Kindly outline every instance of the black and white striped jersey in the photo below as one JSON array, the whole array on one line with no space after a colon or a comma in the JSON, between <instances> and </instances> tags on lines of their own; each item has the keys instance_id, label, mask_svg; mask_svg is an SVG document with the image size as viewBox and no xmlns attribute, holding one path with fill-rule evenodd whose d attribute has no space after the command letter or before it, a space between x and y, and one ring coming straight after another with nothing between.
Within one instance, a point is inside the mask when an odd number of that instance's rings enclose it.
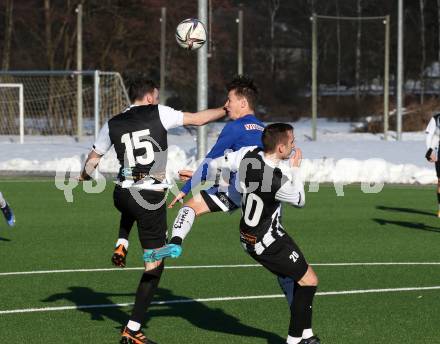
<instances>
[{"instance_id":1,"label":"black and white striped jersey","mask_svg":"<svg viewBox=\"0 0 440 344\"><path fill-rule=\"evenodd\" d=\"M426 143L427 149L434 149L432 150L438 149L440 137L439 132L440 134L440 113L435 113L429 122L425 132L427 134L426 139Z\"/></svg>"},{"instance_id":2,"label":"black and white striped jersey","mask_svg":"<svg viewBox=\"0 0 440 344\"><path fill-rule=\"evenodd\" d=\"M165 179L168 146L167 141L167 130L176 127L183 125L183 113L166 106L158 105L132 105L123 112L113 117L103 126L93 147L93 151L103 156L113 145L116 152L117 158L120 164L120 170L117 178L122 182L126 177L140 175L147 175L156 176L160 180Z\"/></svg>"},{"instance_id":3,"label":"black and white striped jersey","mask_svg":"<svg viewBox=\"0 0 440 344\"><path fill-rule=\"evenodd\" d=\"M286 234L281 223L281 202L286 202L297 207L302 207L305 203L304 187L300 177L298 168L291 168L288 160L275 163L265 158L261 149L257 147L244 147L238 151L229 153L222 158L218 158L211 164L212 168L226 168L237 173L237 189L242 195L242 214L240 222L240 236L243 247L248 251L260 254L269 246L279 238Z\"/></svg>"}]
</instances>

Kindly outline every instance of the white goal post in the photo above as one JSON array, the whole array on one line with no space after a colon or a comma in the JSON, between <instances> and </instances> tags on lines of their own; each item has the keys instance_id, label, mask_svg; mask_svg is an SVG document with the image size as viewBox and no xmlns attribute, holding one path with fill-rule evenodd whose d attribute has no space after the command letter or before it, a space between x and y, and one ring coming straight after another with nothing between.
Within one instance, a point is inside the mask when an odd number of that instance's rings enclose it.
<instances>
[{"instance_id":1,"label":"white goal post","mask_svg":"<svg viewBox=\"0 0 440 344\"><path fill-rule=\"evenodd\" d=\"M18 104L19 102L19 127L20 143L23 144L24 142L24 99L23 84L19 83L0 83L0 88L16 88L18 89L19 97Z\"/></svg>"}]
</instances>

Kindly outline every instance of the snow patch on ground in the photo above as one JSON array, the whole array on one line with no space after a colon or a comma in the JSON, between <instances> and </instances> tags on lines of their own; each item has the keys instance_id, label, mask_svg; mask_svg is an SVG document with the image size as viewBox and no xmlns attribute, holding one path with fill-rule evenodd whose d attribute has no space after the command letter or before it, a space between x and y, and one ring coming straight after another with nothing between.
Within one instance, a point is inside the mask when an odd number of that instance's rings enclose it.
<instances>
[{"instance_id":1,"label":"snow patch on ground","mask_svg":"<svg viewBox=\"0 0 440 344\"><path fill-rule=\"evenodd\" d=\"M433 164L428 163L424 157L426 149L424 141L425 136L423 132L415 133L403 133L403 141L394 141L395 133L390 132L388 141L383 140L383 134L352 133L353 123L327 121L323 119L318 120L318 141L311 141L311 124L309 119L302 119L294 123L297 146L303 150L302 173L306 181L347 183L358 182L381 182L388 183L423 184L436 183L437 180ZM19 144L19 136L0 136L0 171L54 172L60 170L79 171L93 143L93 137L87 137L77 143L72 137L58 136L25 136L25 144ZM196 169L196 132L181 128L170 130L168 140L169 145L167 173L170 178L176 178L178 169ZM117 173L119 166L115 152L112 148L103 158L100 164L100 172ZM212 147L224 125L223 123L208 125L208 148Z\"/></svg>"}]
</instances>

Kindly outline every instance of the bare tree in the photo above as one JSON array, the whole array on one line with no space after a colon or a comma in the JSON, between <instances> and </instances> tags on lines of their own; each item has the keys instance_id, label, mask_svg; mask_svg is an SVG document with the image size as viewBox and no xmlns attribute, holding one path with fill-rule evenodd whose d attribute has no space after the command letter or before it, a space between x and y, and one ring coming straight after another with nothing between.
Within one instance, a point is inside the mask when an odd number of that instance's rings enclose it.
<instances>
[{"instance_id":1,"label":"bare tree","mask_svg":"<svg viewBox=\"0 0 440 344\"><path fill-rule=\"evenodd\" d=\"M51 6L50 0L44 0L44 19L45 31L44 37L48 67L51 70L55 69L56 65L56 53L63 41L65 45L65 40L63 38L68 30L70 21L69 22L69 18L72 18L73 8L73 4L70 0L65 2L65 12L61 10L62 15L58 16L54 15L56 13L56 9ZM58 30L56 35L52 34L54 29ZM61 23L59 23L59 19L61 19Z\"/></svg>"},{"instance_id":2,"label":"bare tree","mask_svg":"<svg viewBox=\"0 0 440 344\"><path fill-rule=\"evenodd\" d=\"M126 35L127 31L125 24L123 19L115 15L114 24L113 29L111 33L106 41L105 45L99 60L99 66L105 66L106 61L111 53L112 49L117 42L122 40L125 35Z\"/></svg>"},{"instance_id":3,"label":"bare tree","mask_svg":"<svg viewBox=\"0 0 440 344\"><path fill-rule=\"evenodd\" d=\"M339 101L340 97L340 93L339 95L340 89L341 69L341 38L340 25L340 21L338 17L337 21L337 25L336 29L337 33L337 100ZM336 16L339 17L340 15L339 5L339 1L335 0L336 2Z\"/></svg>"},{"instance_id":4,"label":"bare tree","mask_svg":"<svg viewBox=\"0 0 440 344\"><path fill-rule=\"evenodd\" d=\"M67 4L66 11L66 16L71 18L71 22L64 22L63 43L63 59L62 61L64 70L71 70L74 59L74 52L76 48L77 25L74 24L74 8L80 4L84 4L84 0L77 1L67 0L66 3Z\"/></svg>"},{"instance_id":5,"label":"bare tree","mask_svg":"<svg viewBox=\"0 0 440 344\"><path fill-rule=\"evenodd\" d=\"M419 0L420 10L420 19L421 51L422 55L420 67L420 80L421 86L420 101L422 105L424 102L424 90L425 84L424 73L426 61L426 54L425 33L425 27L424 6L424 0Z\"/></svg>"},{"instance_id":6,"label":"bare tree","mask_svg":"<svg viewBox=\"0 0 440 344\"><path fill-rule=\"evenodd\" d=\"M44 7L45 29L45 37L46 49L46 53L48 64L48 66L50 70L54 69L54 53L52 37L52 20L51 9L50 0L44 0Z\"/></svg>"},{"instance_id":7,"label":"bare tree","mask_svg":"<svg viewBox=\"0 0 440 344\"><path fill-rule=\"evenodd\" d=\"M71 50L67 49L73 40L73 36L68 38L69 20L72 16L73 10L73 4L71 0L67 0L65 3L65 12L60 9L58 13L56 8L51 6L50 0L44 0L44 38L46 53L47 63L49 70L55 70L57 66L56 62L57 53L62 42L65 48L61 50L64 54L63 59L63 67L70 65L71 61ZM54 98L53 94L54 94L56 86L54 77L49 77L48 86L48 94L47 113L50 121L56 121L51 115L54 113L57 103L61 99ZM53 35L53 30L57 30L57 34Z\"/></svg>"},{"instance_id":8,"label":"bare tree","mask_svg":"<svg viewBox=\"0 0 440 344\"><path fill-rule=\"evenodd\" d=\"M275 17L279 8L280 4L280 0L268 0L268 6L270 17L270 39L271 41L270 58L271 74L273 79L275 76L275 56L274 45Z\"/></svg>"},{"instance_id":9,"label":"bare tree","mask_svg":"<svg viewBox=\"0 0 440 344\"><path fill-rule=\"evenodd\" d=\"M440 64L440 0L437 0L437 19L438 37L438 55L437 60Z\"/></svg>"},{"instance_id":10,"label":"bare tree","mask_svg":"<svg viewBox=\"0 0 440 344\"><path fill-rule=\"evenodd\" d=\"M14 0L6 0L5 7L5 23L4 42L4 46L2 60L2 70L8 70L10 65L11 43L12 38L13 18L13 6Z\"/></svg>"},{"instance_id":11,"label":"bare tree","mask_svg":"<svg viewBox=\"0 0 440 344\"><path fill-rule=\"evenodd\" d=\"M360 95L360 80L361 58L361 49L362 27L362 22L360 18L362 14L361 0L357 0L357 15L359 18L357 25L357 29L356 50L356 58L355 71L356 93L356 100L359 101Z\"/></svg>"}]
</instances>

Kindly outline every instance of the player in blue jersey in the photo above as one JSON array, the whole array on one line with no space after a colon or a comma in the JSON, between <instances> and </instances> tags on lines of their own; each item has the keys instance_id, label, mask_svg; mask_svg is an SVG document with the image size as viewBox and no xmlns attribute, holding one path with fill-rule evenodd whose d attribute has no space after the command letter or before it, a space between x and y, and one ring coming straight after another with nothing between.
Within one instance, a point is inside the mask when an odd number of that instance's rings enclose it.
<instances>
[{"instance_id":1,"label":"player in blue jersey","mask_svg":"<svg viewBox=\"0 0 440 344\"><path fill-rule=\"evenodd\" d=\"M15 217L13 213L11 208L3 196L1 192L0 193L0 209L3 214L4 217L9 226L11 226L11 227L15 225Z\"/></svg>"},{"instance_id":2,"label":"player in blue jersey","mask_svg":"<svg viewBox=\"0 0 440 344\"><path fill-rule=\"evenodd\" d=\"M256 106L258 91L251 78L244 76L237 76L227 86L228 98L224 108L232 121L225 125L217 141L202 163L193 174L189 171L179 171L182 180L188 179L181 191L170 204L169 208L173 207L175 203L181 200L202 181L206 179L207 166L210 160L223 156L226 151L236 151L243 147L250 146L262 146L261 138L264 128L264 124L254 116L254 110ZM235 174L230 174L226 179L226 185L216 185L200 193L201 197L194 197L187 201L179 211L174 223L173 228L179 227L186 231L190 230L196 216L200 216L206 213L219 211L228 212L240 208L241 195L235 188ZM182 244L175 242L171 244Z\"/></svg>"},{"instance_id":3,"label":"player in blue jersey","mask_svg":"<svg viewBox=\"0 0 440 344\"><path fill-rule=\"evenodd\" d=\"M245 76L239 76L227 85L228 97L225 108L232 121L225 125L219 136L217 141L205 158L205 159L194 173L186 170L178 171L182 180L187 179L186 184L182 187L181 191L170 204L170 209L178 201L182 199L202 181L206 180L206 168L210 160L223 156L226 151L235 151L247 146L257 146L262 147L261 138L264 128L264 124L254 116L254 109L256 105L258 91L251 79ZM201 192L203 200L200 202L196 202L197 215L211 211L230 211L235 209L240 206L240 195L234 191L235 174L232 174L228 182L229 187L223 188L216 186ZM187 202L192 204L194 199Z\"/></svg>"}]
</instances>

